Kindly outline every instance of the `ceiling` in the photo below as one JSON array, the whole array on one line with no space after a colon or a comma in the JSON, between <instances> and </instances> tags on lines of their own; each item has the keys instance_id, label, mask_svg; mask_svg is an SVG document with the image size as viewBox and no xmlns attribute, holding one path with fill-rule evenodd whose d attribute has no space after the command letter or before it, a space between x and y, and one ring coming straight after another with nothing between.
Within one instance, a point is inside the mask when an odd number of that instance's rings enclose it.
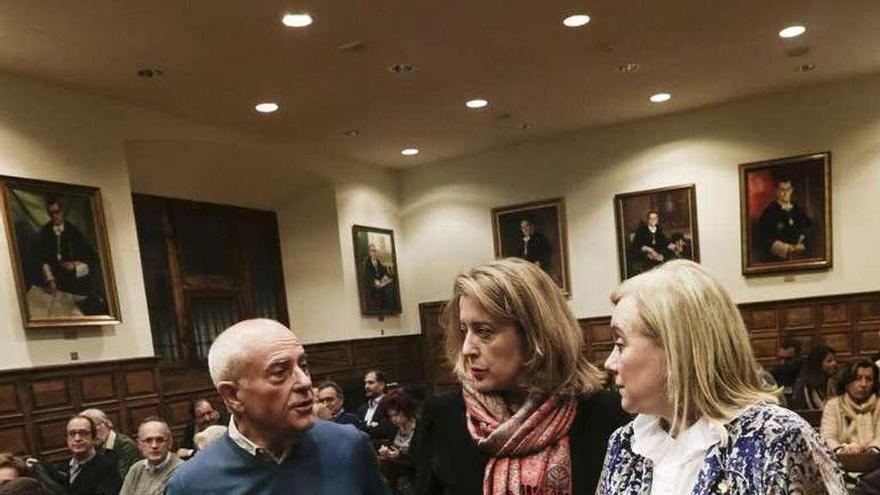
<instances>
[{"instance_id":1,"label":"ceiling","mask_svg":"<svg viewBox=\"0 0 880 495\"><path fill-rule=\"evenodd\" d=\"M744 0L736 1L676 0L641 2L629 0L566 1L562 0L377 0L369 1L185 0L12 0L0 3L0 69L36 77L208 123L241 128L287 142L304 143L324 153L395 167L425 164L573 130L705 106L751 94L880 71L880 3L876 0ZM279 20L287 12L309 12L315 19L310 27L298 29L284 27ZM574 12L588 12L593 21L581 28L563 28L561 19ZM804 24L807 34L787 41L776 33L789 24ZM254 103L277 100L282 110L269 116L254 112ZM135 75L140 68L162 66L165 76L148 80ZM464 108L465 100L486 97L491 105L478 111ZM648 102L648 96L662 90L672 94L672 100L660 105ZM394 75L387 67L397 63L413 64L416 71ZM400 149L413 145L423 151L415 157L400 156ZM639 71L620 73L619 65L639 63ZM364 49L345 51L338 46L362 41ZM800 64L815 64L813 72L795 72ZM344 134L356 128L358 136Z\"/></svg>"}]
</instances>

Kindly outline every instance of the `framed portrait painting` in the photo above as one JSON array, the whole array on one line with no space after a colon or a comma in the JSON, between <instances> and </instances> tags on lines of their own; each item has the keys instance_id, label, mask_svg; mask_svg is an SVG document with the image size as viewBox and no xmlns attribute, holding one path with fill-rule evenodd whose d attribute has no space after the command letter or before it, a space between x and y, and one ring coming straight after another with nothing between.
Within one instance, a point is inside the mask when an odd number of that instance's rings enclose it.
<instances>
[{"instance_id":1,"label":"framed portrait painting","mask_svg":"<svg viewBox=\"0 0 880 495\"><path fill-rule=\"evenodd\" d=\"M354 252L361 310L363 315L392 315L401 313L401 303L394 237L392 230L364 226L354 225L352 229Z\"/></svg>"},{"instance_id":2,"label":"framed portrait painting","mask_svg":"<svg viewBox=\"0 0 880 495\"><path fill-rule=\"evenodd\" d=\"M99 325L118 324L121 320L100 193L98 188L0 176L0 193L3 203L5 223L18 296L25 328Z\"/></svg>"},{"instance_id":3,"label":"framed portrait painting","mask_svg":"<svg viewBox=\"0 0 880 495\"><path fill-rule=\"evenodd\" d=\"M695 186L690 184L619 194L615 195L614 200L619 262L621 279L627 279L673 259L688 259L696 262L700 261Z\"/></svg>"},{"instance_id":4,"label":"framed portrait painting","mask_svg":"<svg viewBox=\"0 0 880 495\"><path fill-rule=\"evenodd\" d=\"M535 263L553 279L566 295L570 295L570 290L565 215L565 208L563 198L555 198L541 201L494 208L492 213L495 256L499 258L510 257L519 257Z\"/></svg>"},{"instance_id":5,"label":"framed portrait painting","mask_svg":"<svg viewBox=\"0 0 880 495\"><path fill-rule=\"evenodd\" d=\"M832 267L831 186L831 152L811 154L743 164L739 166L741 209L742 271L744 275L767 274L799 270L826 269Z\"/></svg>"}]
</instances>

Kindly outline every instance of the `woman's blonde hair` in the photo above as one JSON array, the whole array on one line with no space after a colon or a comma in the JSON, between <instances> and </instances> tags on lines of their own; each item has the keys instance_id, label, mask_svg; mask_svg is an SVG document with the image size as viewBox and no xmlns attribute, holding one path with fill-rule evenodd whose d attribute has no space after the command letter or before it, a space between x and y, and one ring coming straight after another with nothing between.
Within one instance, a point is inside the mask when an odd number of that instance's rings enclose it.
<instances>
[{"instance_id":1,"label":"woman's blonde hair","mask_svg":"<svg viewBox=\"0 0 880 495\"><path fill-rule=\"evenodd\" d=\"M454 282L452 298L443 310L442 324L445 328L446 355L458 375L465 376L466 366L462 352L464 334L460 331L459 302L462 297L472 298L482 306L493 322L511 322L516 325L522 337L524 362L520 382L527 392L550 394L575 394L592 392L601 388L604 377L600 371L586 359L582 333L560 289L550 277L535 264L518 258L505 258L474 267L458 276Z\"/></svg>"},{"instance_id":2,"label":"woman's blonde hair","mask_svg":"<svg viewBox=\"0 0 880 495\"><path fill-rule=\"evenodd\" d=\"M664 350L667 366L667 394L672 403L674 416L671 420L671 432L678 432L692 421L701 417L723 421L732 418L736 411L759 401L778 403L773 389L763 384L743 320L735 304L722 285L697 264L686 260L673 260L626 281L612 294L612 302L616 304L625 297L634 297L645 334L656 340Z\"/></svg>"}]
</instances>

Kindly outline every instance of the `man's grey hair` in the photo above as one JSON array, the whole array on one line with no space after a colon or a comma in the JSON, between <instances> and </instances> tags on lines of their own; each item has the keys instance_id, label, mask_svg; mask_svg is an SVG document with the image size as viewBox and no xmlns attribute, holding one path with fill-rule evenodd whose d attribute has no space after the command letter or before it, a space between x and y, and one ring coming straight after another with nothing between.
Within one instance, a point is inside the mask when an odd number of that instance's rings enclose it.
<instances>
[{"instance_id":1,"label":"man's grey hair","mask_svg":"<svg viewBox=\"0 0 880 495\"><path fill-rule=\"evenodd\" d=\"M290 332L285 326L276 321L268 319L251 319L242 321L231 326L218 335L212 344L208 356L208 366L210 375L215 388L221 381L236 381L241 378L243 367L253 347L247 344L256 337L283 330L283 331Z\"/></svg>"},{"instance_id":2,"label":"man's grey hair","mask_svg":"<svg viewBox=\"0 0 880 495\"><path fill-rule=\"evenodd\" d=\"M79 415L88 417L93 420L96 424L101 423L106 424L109 429L113 429L113 424L112 420L108 417L106 413L99 409L95 408L90 408L82 411Z\"/></svg>"},{"instance_id":3,"label":"man's grey hair","mask_svg":"<svg viewBox=\"0 0 880 495\"><path fill-rule=\"evenodd\" d=\"M155 416L151 416L142 420L138 427L138 437L142 438L143 436L141 432L143 426L149 423L158 423L162 425L165 433L166 438L172 438L172 433L170 427L167 422L163 419L159 417Z\"/></svg>"}]
</instances>

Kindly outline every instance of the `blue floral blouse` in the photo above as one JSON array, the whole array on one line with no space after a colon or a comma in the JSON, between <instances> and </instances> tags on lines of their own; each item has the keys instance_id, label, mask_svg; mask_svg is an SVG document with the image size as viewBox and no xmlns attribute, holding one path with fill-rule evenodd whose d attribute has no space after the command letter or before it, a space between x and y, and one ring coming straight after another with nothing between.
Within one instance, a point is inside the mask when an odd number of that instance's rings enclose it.
<instances>
[{"instance_id":1,"label":"blue floral blouse","mask_svg":"<svg viewBox=\"0 0 880 495\"><path fill-rule=\"evenodd\" d=\"M845 495L847 491L842 473L831 451L813 428L797 414L781 407L764 403L757 403L745 409L741 415L725 425L728 435L725 445L715 444L707 453L691 495L725 494L746 495L764 494ZM633 424L629 423L615 431L610 440L597 495L650 495L652 482L652 462L632 451Z\"/></svg>"}]
</instances>

